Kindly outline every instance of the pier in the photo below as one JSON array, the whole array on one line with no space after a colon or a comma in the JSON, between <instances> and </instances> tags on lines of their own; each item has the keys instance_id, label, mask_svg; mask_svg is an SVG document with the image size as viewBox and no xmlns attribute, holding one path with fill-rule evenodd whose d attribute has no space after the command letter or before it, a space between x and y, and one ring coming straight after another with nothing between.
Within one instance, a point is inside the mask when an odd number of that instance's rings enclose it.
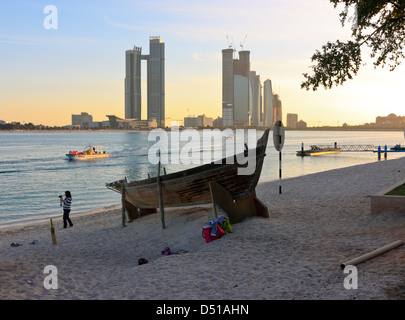
<instances>
[{"instance_id":1,"label":"pier","mask_svg":"<svg viewBox=\"0 0 405 320\"><path fill-rule=\"evenodd\" d=\"M373 145L343 145L338 147L344 152L374 152L375 150L375 146Z\"/></svg>"},{"instance_id":2,"label":"pier","mask_svg":"<svg viewBox=\"0 0 405 320\"><path fill-rule=\"evenodd\" d=\"M335 141L334 145L311 145L311 149L315 148L316 149L327 149L325 148L332 149L340 149L341 152L373 152L377 149L374 145L338 145Z\"/></svg>"},{"instance_id":3,"label":"pier","mask_svg":"<svg viewBox=\"0 0 405 320\"><path fill-rule=\"evenodd\" d=\"M310 149L304 151L304 145L302 142L301 150L297 152L297 156L308 156L321 155L338 153L343 152L375 152L375 145L338 145L336 141L333 145L311 145Z\"/></svg>"},{"instance_id":4,"label":"pier","mask_svg":"<svg viewBox=\"0 0 405 320\"><path fill-rule=\"evenodd\" d=\"M393 147L395 148L388 149L386 144L383 148L380 146L377 147L373 145L338 145L336 141L333 145L311 145L310 149L304 151L304 145L302 142L301 150L297 152L297 156L313 156L318 155L333 154L343 152L371 152L378 153L378 159L381 160L381 153L384 153L384 157L386 160L388 152L405 152L405 148L401 148L400 145Z\"/></svg>"},{"instance_id":5,"label":"pier","mask_svg":"<svg viewBox=\"0 0 405 320\"><path fill-rule=\"evenodd\" d=\"M378 153L378 160L382 159L381 158L381 153L384 153L384 158L387 159L387 153L390 152L405 152L405 148L401 148L400 145L395 146L395 147L390 149L390 150L387 149L387 145L385 145L384 148L384 150L381 150L381 146L378 146L377 150L372 151Z\"/></svg>"}]
</instances>

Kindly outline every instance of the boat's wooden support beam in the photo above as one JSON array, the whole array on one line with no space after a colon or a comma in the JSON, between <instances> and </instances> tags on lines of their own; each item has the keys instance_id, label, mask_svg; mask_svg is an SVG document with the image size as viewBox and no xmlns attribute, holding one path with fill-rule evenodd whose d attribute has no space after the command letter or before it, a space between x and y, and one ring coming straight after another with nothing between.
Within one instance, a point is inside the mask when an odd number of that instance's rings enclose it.
<instances>
[{"instance_id":1,"label":"boat's wooden support beam","mask_svg":"<svg viewBox=\"0 0 405 320\"><path fill-rule=\"evenodd\" d=\"M269 218L268 208L256 197L255 190L246 198L237 200L234 200L232 196L223 186L216 182L211 182L209 183L211 194L213 207L213 211L216 219L217 215L217 207L221 208L229 218L231 224L239 223L248 217L256 216L260 216L264 217Z\"/></svg>"},{"instance_id":2,"label":"boat's wooden support beam","mask_svg":"<svg viewBox=\"0 0 405 320\"><path fill-rule=\"evenodd\" d=\"M121 198L122 204L122 227L125 227L126 225L126 215L125 198L125 184L123 183L121 184L122 200Z\"/></svg>"},{"instance_id":3,"label":"boat's wooden support beam","mask_svg":"<svg viewBox=\"0 0 405 320\"><path fill-rule=\"evenodd\" d=\"M139 210L138 208L134 206L130 203L127 200L125 203L126 213L127 211L128 221L129 223L140 217Z\"/></svg>"},{"instance_id":4,"label":"boat's wooden support beam","mask_svg":"<svg viewBox=\"0 0 405 320\"><path fill-rule=\"evenodd\" d=\"M128 222L131 222L139 218L150 214L157 213L157 209L155 208L138 208L127 201L125 202L125 206L128 218Z\"/></svg>"},{"instance_id":5,"label":"boat's wooden support beam","mask_svg":"<svg viewBox=\"0 0 405 320\"><path fill-rule=\"evenodd\" d=\"M158 188L159 206L161 218L162 226L163 229L165 229L164 207L164 206L162 190L162 185L160 175L161 168L160 153L160 149L159 151L159 156L158 171L157 182Z\"/></svg>"}]
</instances>

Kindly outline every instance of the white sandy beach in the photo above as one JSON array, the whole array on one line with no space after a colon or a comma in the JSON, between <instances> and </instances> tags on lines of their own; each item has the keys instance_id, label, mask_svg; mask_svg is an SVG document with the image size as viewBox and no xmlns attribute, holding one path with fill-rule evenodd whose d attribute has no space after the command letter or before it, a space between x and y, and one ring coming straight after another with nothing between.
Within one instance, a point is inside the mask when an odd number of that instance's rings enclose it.
<instances>
[{"instance_id":1,"label":"white sandy beach","mask_svg":"<svg viewBox=\"0 0 405 320\"><path fill-rule=\"evenodd\" d=\"M269 207L270 219L254 217L233 226L234 232L207 244L201 234L201 228L207 224L208 207L173 209L166 209L166 229L162 230L159 213L141 218L122 228L120 206L77 217L71 214L74 226L63 230L61 218L54 219L57 245L52 245L49 222L0 229L0 299L170 299L238 300L303 299L405 299L405 245L358 265L358 289L346 290L343 285L346 276L340 268L341 263L396 241L405 239L405 215L391 212L375 215L370 214L370 196L405 178L405 158L401 158L303 176L282 181L283 194L278 195L278 181L258 185L257 196ZM55 265L58 271L58 290L46 290L42 284L46 276L43 272L46 265ZM166 247L179 254L162 256L161 251ZM138 266L138 258L147 258L149 263ZM19 247L12 247L10 243L21 243ZM29 244L34 240L38 240L37 244Z\"/></svg>"}]
</instances>

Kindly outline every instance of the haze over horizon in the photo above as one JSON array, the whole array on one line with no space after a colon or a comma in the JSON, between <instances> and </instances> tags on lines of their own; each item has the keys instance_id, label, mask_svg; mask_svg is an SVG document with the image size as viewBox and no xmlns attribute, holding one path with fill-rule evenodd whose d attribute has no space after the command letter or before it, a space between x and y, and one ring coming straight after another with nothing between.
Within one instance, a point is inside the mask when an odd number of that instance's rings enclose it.
<instances>
[{"instance_id":1,"label":"haze over horizon","mask_svg":"<svg viewBox=\"0 0 405 320\"><path fill-rule=\"evenodd\" d=\"M97 121L107 120L106 115L111 113L124 118L125 51L136 46L142 48L146 55L149 51L149 36L160 36L165 45L166 122L180 120L189 115L222 116L222 50L232 44L237 52L242 48L250 51L251 67L263 80L272 79L274 93L279 93L283 107L283 123L287 113L295 113L310 126L347 124L352 125L374 122L376 117L391 114L404 115L403 89L405 78L405 65L401 65L391 73L388 68L374 68L364 49L363 60L365 64L354 79L329 90L307 91L300 88L304 73L309 71L311 55L328 41L345 40L351 36L350 24L342 28L339 16L342 6L335 8L326 0L220 1L149 1L109 0L80 2L76 0L62 1L17 0L0 4L0 56L1 62L0 85L1 89L0 108L0 120L59 126L71 124L71 115L87 112ZM58 11L58 29L45 29L44 24L46 5L54 5ZM146 72L142 73L142 118L146 120Z\"/></svg>"}]
</instances>

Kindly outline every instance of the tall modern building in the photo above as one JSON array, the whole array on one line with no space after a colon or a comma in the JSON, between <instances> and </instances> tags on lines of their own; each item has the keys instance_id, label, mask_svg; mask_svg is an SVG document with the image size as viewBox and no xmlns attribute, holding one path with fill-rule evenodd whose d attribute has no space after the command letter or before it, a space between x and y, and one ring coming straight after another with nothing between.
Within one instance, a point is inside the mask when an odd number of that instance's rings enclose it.
<instances>
[{"instance_id":1,"label":"tall modern building","mask_svg":"<svg viewBox=\"0 0 405 320\"><path fill-rule=\"evenodd\" d=\"M277 121L282 121L282 104L280 98L278 94L274 94L273 97L273 107L274 123Z\"/></svg>"},{"instance_id":2,"label":"tall modern building","mask_svg":"<svg viewBox=\"0 0 405 320\"><path fill-rule=\"evenodd\" d=\"M263 100L264 116L263 123L264 127L269 128L273 126L274 121L273 100L272 85L271 80L268 79L264 81L263 86Z\"/></svg>"},{"instance_id":3,"label":"tall modern building","mask_svg":"<svg viewBox=\"0 0 405 320\"><path fill-rule=\"evenodd\" d=\"M141 120L141 61L142 57L141 54L142 48L138 47L134 47L134 50L126 50L126 66L125 89L125 119L134 119Z\"/></svg>"},{"instance_id":4,"label":"tall modern building","mask_svg":"<svg viewBox=\"0 0 405 320\"><path fill-rule=\"evenodd\" d=\"M152 36L150 39L150 51L147 69L148 76L147 85L147 114L148 120L156 119L158 126L165 127L165 44L161 41L160 36Z\"/></svg>"},{"instance_id":5,"label":"tall modern building","mask_svg":"<svg viewBox=\"0 0 405 320\"><path fill-rule=\"evenodd\" d=\"M125 89L125 118L141 120L141 60L147 60L147 120L156 119L158 126L165 127L165 47L159 36L149 36L150 44L149 55L142 55L142 47L134 47L134 50L126 50L126 66Z\"/></svg>"},{"instance_id":6,"label":"tall modern building","mask_svg":"<svg viewBox=\"0 0 405 320\"><path fill-rule=\"evenodd\" d=\"M252 85L250 79L250 51L239 51L239 59L233 59L234 48L222 49L222 55L223 59L222 64L222 112L223 126L227 127L236 126L248 126L250 122L250 117L252 102Z\"/></svg>"},{"instance_id":7,"label":"tall modern building","mask_svg":"<svg viewBox=\"0 0 405 320\"><path fill-rule=\"evenodd\" d=\"M251 71L250 74L250 80L252 91L252 101L250 113L251 117L251 125L254 126L259 126L260 120L261 106L261 90L260 75L257 75L255 71Z\"/></svg>"},{"instance_id":8,"label":"tall modern building","mask_svg":"<svg viewBox=\"0 0 405 320\"><path fill-rule=\"evenodd\" d=\"M233 126L233 122L234 118L233 114L234 100L234 85L233 62L233 55L234 49L231 48L222 50L222 126L227 127Z\"/></svg>"}]
</instances>

